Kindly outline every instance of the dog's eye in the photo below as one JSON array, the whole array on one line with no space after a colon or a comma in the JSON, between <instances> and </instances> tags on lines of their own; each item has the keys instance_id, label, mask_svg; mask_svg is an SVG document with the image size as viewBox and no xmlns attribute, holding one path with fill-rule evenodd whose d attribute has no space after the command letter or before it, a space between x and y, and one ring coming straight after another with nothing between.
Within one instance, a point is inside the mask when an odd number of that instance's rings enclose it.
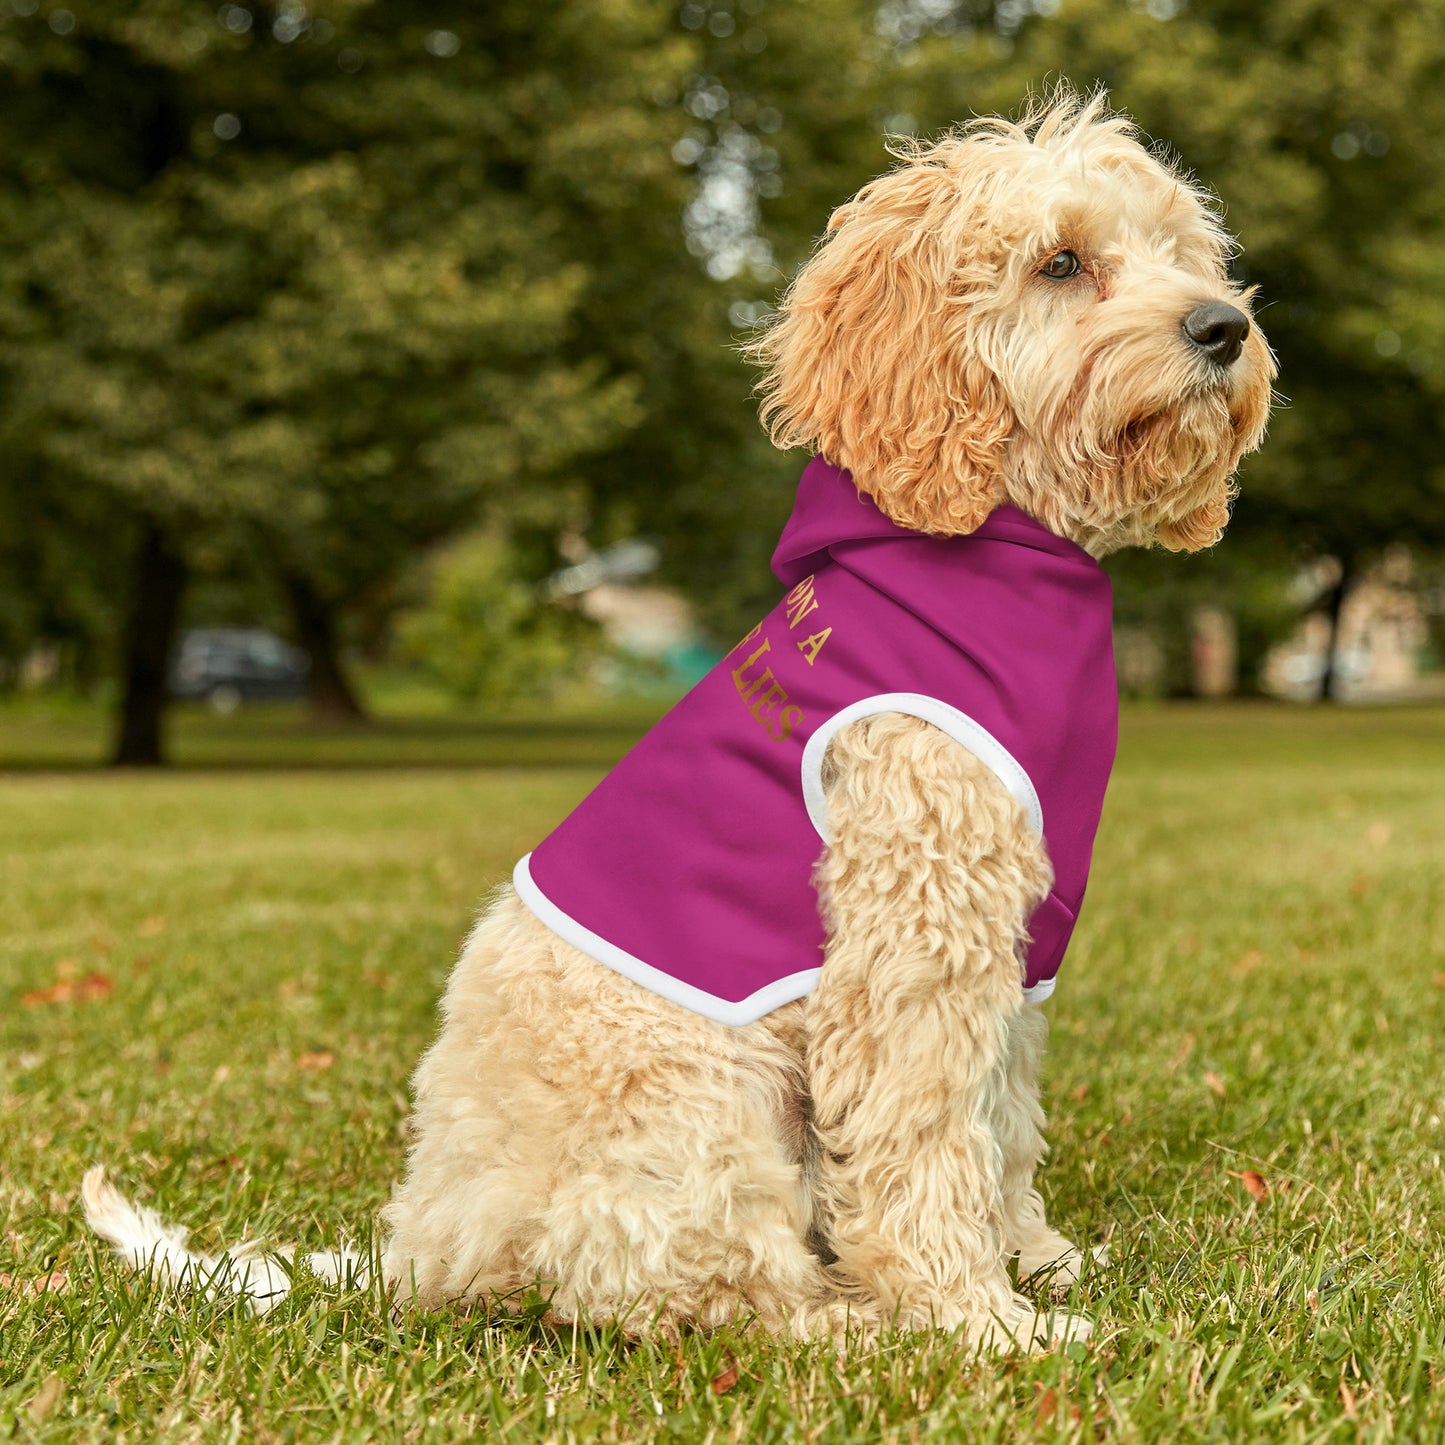
<instances>
[{"instance_id":1,"label":"dog's eye","mask_svg":"<svg viewBox=\"0 0 1445 1445\"><path fill-rule=\"evenodd\" d=\"M1040 268L1040 273L1050 279L1061 280L1072 278L1081 271L1081 264L1076 254L1069 250L1061 250L1049 257Z\"/></svg>"}]
</instances>

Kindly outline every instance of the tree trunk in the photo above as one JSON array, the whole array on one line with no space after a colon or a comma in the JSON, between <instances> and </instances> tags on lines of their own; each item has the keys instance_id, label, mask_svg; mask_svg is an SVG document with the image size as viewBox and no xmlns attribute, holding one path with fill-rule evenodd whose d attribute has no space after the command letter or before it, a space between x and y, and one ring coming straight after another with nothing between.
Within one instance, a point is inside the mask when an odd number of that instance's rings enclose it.
<instances>
[{"instance_id":1,"label":"tree trunk","mask_svg":"<svg viewBox=\"0 0 1445 1445\"><path fill-rule=\"evenodd\" d=\"M1344 602L1354 579L1355 559L1350 555L1340 557L1340 574L1329 594L1326 611L1329 624L1328 638L1318 700L1322 702L1335 701L1338 683L1337 660L1340 639L1340 623Z\"/></svg>"},{"instance_id":2,"label":"tree trunk","mask_svg":"<svg viewBox=\"0 0 1445 1445\"><path fill-rule=\"evenodd\" d=\"M298 643L310 656L309 692L312 711L317 721L333 725L366 721L366 714L346 674L340 659L333 610L304 575L286 573L284 581Z\"/></svg>"},{"instance_id":3,"label":"tree trunk","mask_svg":"<svg viewBox=\"0 0 1445 1445\"><path fill-rule=\"evenodd\" d=\"M154 522L147 521L138 551L131 602L123 637L123 694L117 737L111 760L114 766L158 766L164 762L162 739L163 714L167 700L167 672L187 576L186 564Z\"/></svg>"}]
</instances>

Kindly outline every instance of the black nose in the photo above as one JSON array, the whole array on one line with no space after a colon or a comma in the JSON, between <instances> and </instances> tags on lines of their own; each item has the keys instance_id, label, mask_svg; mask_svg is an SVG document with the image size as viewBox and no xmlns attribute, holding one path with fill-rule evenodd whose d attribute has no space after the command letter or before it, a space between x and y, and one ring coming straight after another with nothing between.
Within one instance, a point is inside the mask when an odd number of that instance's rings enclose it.
<instances>
[{"instance_id":1,"label":"black nose","mask_svg":"<svg viewBox=\"0 0 1445 1445\"><path fill-rule=\"evenodd\" d=\"M1239 310L1225 303L1211 302L1198 306L1185 317L1182 324L1186 336L1217 365L1226 366L1232 364L1241 354L1243 343L1250 330L1250 320Z\"/></svg>"}]
</instances>

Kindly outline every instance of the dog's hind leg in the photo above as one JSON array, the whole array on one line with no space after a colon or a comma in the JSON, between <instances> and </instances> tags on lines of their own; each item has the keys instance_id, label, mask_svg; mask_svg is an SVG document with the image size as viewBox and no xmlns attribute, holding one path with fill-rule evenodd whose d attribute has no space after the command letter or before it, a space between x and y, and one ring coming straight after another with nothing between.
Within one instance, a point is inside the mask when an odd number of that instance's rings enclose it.
<instances>
[{"instance_id":1,"label":"dog's hind leg","mask_svg":"<svg viewBox=\"0 0 1445 1445\"><path fill-rule=\"evenodd\" d=\"M789 1330L803 1305L824 1293L821 1264L807 1245L811 1198L803 1176L805 1121L799 1003L746 1028L731 1028L688 1012L589 959L550 932L506 888L477 928L447 989L442 1033L418 1069L409 1174L385 1212L391 1232L383 1268L402 1293L428 1305L455 1298L507 1301L539 1290L555 1319L618 1320L628 1332L674 1335L686 1324L709 1326L750 1319L774 1331Z\"/></svg>"},{"instance_id":2,"label":"dog's hind leg","mask_svg":"<svg viewBox=\"0 0 1445 1445\"><path fill-rule=\"evenodd\" d=\"M1010 1033L1023 1005L1016 950L1032 907L1050 884L1047 860L1021 809L987 766L942 733L912 717L884 714L850 725L834 739L824 780L832 839L817 872L829 937L819 989L809 999L808 1065L817 1134L819 1210L839 1274L905 1326L966 1326L971 1340L988 1346L1036 1346L1087 1334L1088 1322L1065 1316L1039 1316L1033 1303L1015 1293L1008 1278L1004 1156L995 1130L999 1098L1006 1076Z\"/></svg>"}]
</instances>

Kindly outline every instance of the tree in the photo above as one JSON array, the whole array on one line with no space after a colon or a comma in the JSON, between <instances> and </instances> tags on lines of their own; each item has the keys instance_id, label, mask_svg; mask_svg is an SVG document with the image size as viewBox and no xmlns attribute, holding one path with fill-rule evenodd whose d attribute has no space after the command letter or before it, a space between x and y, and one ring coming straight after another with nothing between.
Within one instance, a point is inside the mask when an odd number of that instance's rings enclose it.
<instances>
[{"instance_id":1,"label":"tree","mask_svg":"<svg viewBox=\"0 0 1445 1445\"><path fill-rule=\"evenodd\" d=\"M12 243L0 263L0 439L46 494L84 494L124 514L134 551L117 761L159 761L161 680L188 568L258 553L282 582L303 631L324 655L339 611L388 581L409 557L487 507L525 504L552 524L576 506L574 462L640 421L637 379L591 345L577 318L591 279L558 175L580 164L605 178L640 226L679 212L686 182L668 157L679 123L650 99L662 84L680 90L690 51L667 10L646 0L572 0L459 8L451 26L407 3L340 3L317 15L283 2L268 17L241 6L112 0L85 9L0 20L0 76L13 92L0 123L0 214Z\"/></svg>"}]
</instances>

